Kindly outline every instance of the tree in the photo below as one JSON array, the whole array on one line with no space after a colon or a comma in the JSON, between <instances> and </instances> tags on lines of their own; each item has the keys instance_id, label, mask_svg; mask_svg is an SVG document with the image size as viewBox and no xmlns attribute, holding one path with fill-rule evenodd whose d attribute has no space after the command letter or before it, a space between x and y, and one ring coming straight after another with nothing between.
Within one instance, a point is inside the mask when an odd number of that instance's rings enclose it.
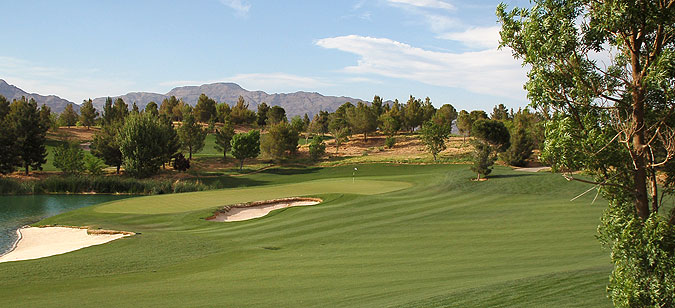
<instances>
[{"instance_id":1,"label":"tree","mask_svg":"<svg viewBox=\"0 0 675 308\"><path fill-rule=\"evenodd\" d=\"M231 141L235 133L234 128L231 122L226 121L222 127L216 131L215 136L215 143L214 148L218 151L223 153L223 160L226 160L227 156L227 152L231 149Z\"/></svg>"},{"instance_id":2,"label":"tree","mask_svg":"<svg viewBox=\"0 0 675 308\"><path fill-rule=\"evenodd\" d=\"M457 122L457 127L460 133L463 137L463 144L464 144L466 137L470 132L471 126L472 125L471 118L469 114L466 110L461 110L458 115Z\"/></svg>"},{"instance_id":3,"label":"tree","mask_svg":"<svg viewBox=\"0 0 675 308\"><path fill-rule=\"evenodd\" d=\"M178 128L177 132L180 139L182 149L188 151L189 155L189 160L193 159L191 154L199 152L203 149L205 142L206 133L202 127L195 121L195 116L191 113L186 113L183 120L182 125Z\"/></svg>"},{"instance_id":4,"label":"tree","mask_svg":"<svg viewBox=\"0 0 675 308\"><path fill-rule=\"evenodd\" d=\"M400 123L397 118L391 115L390 112L388 112L381 115L379 120L381 129L384 134L390 137L393 137L400 128L401 127Z\"/></svg>"},{"instance_id":5,"label":"tree","mask_svg":"<svg viewBox=\"0 0 675 308\"><path fill-rule=\"evenodd\" d=\"M326 150L326 146L321 136L313 136L312 141L309 145L309 149L308 149L310 157L313 161L318 161L321 157L325 155Z\"/></svg>"},{"instance_id":6,"label":"tree","mask_svg":"<svg viewBox=\"0 0 675 308\"><path fill-rule=\"evenodd\" d=\"M42 105L40 109L39 115L41 124L43 125L46 130L53 129L51 128L57 127L56 126L50 107L46 105ZM2 119L2 115L0 113L0 119Z\"/></svg>"},{"instance_id":7,"label":"tree","mask_svg":"<svg viewBox=\"0 0 675 308\"><path fill-rule=\"evenodd\" d=\"M510 145L510 134L504 123L496 120L491 120L481 119L473 123L472 128L473 136L487 143L498 151L501 152L507 149Z\"/></svg>"},{"instance_id":8,"label":"tree","mask_svg":"<svg viewBox=\"0 0 675 308\"><path fill-rule=\"evenodd\" d=\"M95 156L101 158L107 165L116 167L116 173L119 174L121 166L123 163L123 158L120 149L117 137L121 127L121 123L112 123L107 125L102 126L102 129L94 135L91 146L91 153Z\"/></svg>"},{"instance_id":9,"label":"tree","mask_svg":"<svg viewBox=\"0 0 675 308\"><path fill-rule=\"evenodd\" d=\"M84 152L78 145L67 142L57 147L54 151L54 158L53 165L60 170L65 173L70 175L82 173L85 169L85 157Z\"/></svg>"},{"instance_id":10,"label":"tree","mask_svg":"<svg viewBox=\"0 0 675 308\"><path fill-rule=\"evenodd\" d=\"M210 121L213 117L214 120L217 116L217 109L216 107L217 103L212 99L207 96L203 93L199 97L196 105L193 112L197 121L205 123Z\"/></svg>"},{"instance_id":11,"label":"tree","mask_svg":"<svg viewBox=\"0 0 675 308\"><path fill-rule=\"evenodd\" d=\"M423 123L425 115L422 107L422 103L420 99L416 99L411 95L405 106L403 110L402 116L404 120L403 122L404 126L412 132L419 126Z\"/></svg>"},{"instance_id":12,"label":"tree","mask_svg":"<svg viewBox=\"0 0 675 308\"><path fill-rule=\"evenodd\" d=\"M449 130L444 126L438 124L432 121L427 121L422 127L420 131L421 134L420 137L422 141L425 145L428 151L432 154L434 161L436 161L438 153L439 153L447 148L445 142L449 134Z\"/></svg>"},{"instance_id":13,"label":"tree","mask_svg":"<svg viewBox=\"0 0 675 308\"><path fill-rule=\"evenodd\" d=\"M526 161L531 155L534 148L533 137L532 139L530 131L532 124L529 122L533 119L527 109L520 110L513 116L513 127L510 133L511 137L511 146L502 155L501 157L508 165L524 167L527 163Z\"/></svg>"},{"instance_id":14,"label":"tree","mask_svg":"<svg viewBox=\"0 0 675 308\"><path fill-rule=\"evenodd\" d=\"M137 104L135 103L137 102L133 102L132 106L131 113L135 114L139 114L140 112L140 110Z\"/></svg>"},{"instance_id":15,"label":"tree","mask_svg":"<svg viewBox=\"0 0 675 308\"><path fill-rule=\"evenodd\" d=\"M117 142L119 146L126 172L133 176L142 178L156 174L159 170L163 163L163 155L164 151L163 147L165 142L163 124L160 119L149 114L139 114L129 116L121 128L117 138Z\"/></svg>"},{"instance_id":16,"label":"tree","mask_svg":"<svg viewBox=\"0 0 675 308\"><path fill-rule=\"evenodd\" d=\"M111 124L114 120L115 117L114 112L113 106L112 104L113 102L111 97L107 97L104 104L102 115L101 114L102 118L103 125Z\"/></svg>"},{"instance_id":17,"label":"tree","mask_svg":"<svg viewBox=\"0 0 675 308\"><path fill-rule=\"evenodd\" d=\"M145 107L144 111L153 115L154 116L159 116L158 104L153 101L150 101Z\"/></svg>"},{"instance_id":18,"label":"tree","mask_svg":"<svg viewBox=\"0 0 675 308\"><path fill-rule=\"evenodd\" d=\"M263 102L257 106L257 118L256 122L259 127L263 127L267 125L268 115L270 108L265 102Z\"/></svg>"},{"instance_id":19,"label":"tree","mask_svg":"<svg viewBox=\"0 0 675 308\"><path fill-rule=\"evenodd\" d=\"M340 146L343 142L348 141L349 131L350 130L346 127L334 126L336 127L331 127L330 133L334 139L335 143L335 149L336 149L335 153L337 154Z\"/></svg>"},{"instance_id":20,"label":"tree","mask_svg":"<svg viewBox=\"0 0 675 308\"><path fill-rule=\"evenodd\" d=\"M372 110L376 117L377 118L379 118L384 112L385 111L383 105L382 98L377 95L375 95L373 99L373 101L371 105Z\"/></svg>"},{"instance_id":21,"label":"tree","mask_svg":"<svg viewBox=\"0 0 675 308\"><path fill-rule=\"evenodd\" d=\"M19 165L19 154L17 150L17 145L18 141L16 137L15 126L11 121L9 116L10 110L10 106L8 101L4 97L0 95L0 174L6 174L14 172L17 165Z\"/></svg>"},{"instance_id":22,"label":"tree","mask_svg":"<svg viewBox=\"0 0 675 308\"><path fill-rule=\"evenodd\" d=\"M307 113L305 113L302 119L305 132L308 129L311 122L311 121Z\"/></svg>"},{"instance_id":23,"label":"tree","mask_svg":"<svg viewBox=\"0 0 675 308\"><path fill-rule=\"evenodd\" d=\"M14 135L16 139L15 145L18 156L18 162L17 166L23 167L27 176L30 169L35 170L42 170L42 165L46 163L46 159L47 153L45 145L47 128L40 119L37 103L33 98L28 101L23 97L13 102L10 106L10 111L7 117L13 128Z\"/></svg>"},{"instance_id":24,"label":"tree","mask_svg":"<svg viewBox=\"0 0 675 308\"><path fill-rule=\"evenodd\" d=\"M262 136L260 143L260 147L262 152L274 160L278 160L292 156L297 152L299 137L298 132L289 124L285 122L279 122L281 123L274 124L270 126L266 135Z\"/></svg>"},{"instance_id":25,"label":"tree","mask_svg":"<svg viewBox=\"0 0 675 308\"><path fill-rule=\"evenodd\" d=\"M456 120L458 115L456 110L451 104L445 104L438 109L432 118L432 121L438 125L445 127L449 134L452 130L452 123Z\"/></svg>"},{"instance_id":26,"label":"tree","mask_svg":"<svg viewBox=\"0 0 675 308\"><path fill-rule=\"evenodd\" d=\"M494 107L493 110L492 114L490 115L490 119L495 120L508 120L512 117L509 114L509 112L504 104L499 104Z\"/></svg>"},{"instance_id":27,"label":"tree","mask_svg":"<svg viewBox=\"0 0 675 308\"><path fill-rule=\"evenodd\" d=\"M291 119L290 123L291 127L299 133L305 132L307 127L306 128L305 123L302 118L298 115L297 115L292 118Z\"/></svg>"},{"instance_id":28,"label":"tree","mask_svg":"<svg viewBox=\"0 0 675 308\"><path fill-rule=\"evenodd\" d=\"M77 113L73 108L73 104L67 104L63 112L60 114L59 119L62 125L67 126L73 126L77 124L78 118L79 117Z\"/></svg>"},{"instance_id":29,"label":"tree","mask_svg":"<svg viewBox=\"0 0 675 308\"><path fill-rule=\"evenodd\" d=\"M309 132L316 134L323 135L327 133L328 133L329 115L329 113L325 111L320 111L318 114L314 115L314 116L308 128Z\"/></svg>"},{"instance_id":30,"label":"tree","mask_svg":"<svg viewBox=\"0 0 675 308\"><path fill-rule=\"evenodd\" d=\"M168 119L164 117L161 117L160 120L162 124L161 127L163 140L162 143L162 168L165 168L166 164L171 162L179 153L181 146L181 141L176 130L173 125L173 122Z\"/></svg>"},{"instance_id":31,"label":"tree","mask_svg":"<svg viewBox=\"0 0 675 308\"><path fill-rule=\"evenodd\" d=\"M80 121L82 125L87 127L89 130L91 126L95 125L96 119L98 116L98 111L94 108L92 99L84 100L84 101L80 108Z\"/></svg>"},{"instance_id":32,"label":"tree","mask_svg":"<svg viewBox=\"0 0 675 308\"><path fill-rule=\"evenodd\" d=\"M437 111L433 105L429 97L426 97L424 103L422 103L422 110L423 114L422 123L426 123L428 121L432 119L436 112Z\"/></svg>"},{"instance_id":33,"label":"tree","mask_svg":"<svg viewBox=\"0 0 675 308\"><path fill-rule=\"evenodd\" d=\"M252 130L247 133L240 133L234 135L231 141L232 155L240 161L240 171L243 170L243 163L246 158L253 158L257 157L260 153L260 132L256 130Z\"/></svg>"},{"instance_id":34,"label":"tree","mask_svg":"<svg viewBox=\"0 0 675 308\"><path fill-rule=\"evenodd\" d=\"M267 115L266 125L272 125L277 124L283 122L287 122L287 119L285 109L279 106L273 106L268 110Z\"/></svg>"},{"instance_id":35,"label":"tree","mask_svg":"<svg viewBox=\"0 0 675 308\"><path fill-rule=\"evenodd\" d=\"M120 97L115 100L113 107L114 121L119 122L124 122L129 113L129 108L128 106L121 97Z\"/></svg>"},{"instance_id":36,"label":"tree","mask_svg":"<svg viewBox=\"0 0 675 308\"><path fill-rule=\"evenodd\" d=\"M481 180L482 175L484 179L490 174L492 170L492 166L497 158L493 153L493 151L489 144L482 142L478 140L473 141L474 150L472 159L473 163L470 168L473 171L477 173L477 180Z\"/></svg>"},{"instance_id":37,"label":"tree","mask_svg":"<svg viewBox=\"0 0 675 308\"><path fill-rule=\"evenodd\" d=\"M85 154L83 166L84 164L84 170L86 170L89 174L94 175L101 175L103 172L104 167L105 169L105 165L104 161L97 157L92 155L86 155Z\"/></svg>"},{"instance_id":38,"label":"tree","mask_svg":"<svg viewBox=\"0 0 675 308\"><path fill-rule=\"evenodd\" d=\"M659 186L657 174L662 173L672 180L675 153L674 80L675 1L550 1L536 0L532 8L507 10L502 3L496 12L502 25L501 46L510 46L515 57L530 69L526 86L533 107L552 109L554 113L546 128L546 140L542 155L557 170L582 171L593 178L592 182L609 202L599 229L602 241L611 248L614 267L608 290L615 305L629 307L675 307L675 268L672 263L675 258L675 211L661 213L664 197L672 192ZM589 57L590 52L607 55L602 62ZM579 180L570 173L566 176L571 180Z\"/></svg>"},{"instance_id":39,"label":"tree","mask_svg":"<svg viewBox=\"0 0 675 308\"><path fill-rule=\"evenodd\" d=\"M159 114L164 116L172 120L173 121L178 121L179 119L174 111L174 110L179 104L179 100L174 96L170 96L172 97L166 98L164 99L161 104L159 110ZM180 112L180 108L178 111Z\"/></svg>"},{"instance_id":40,"label":"tree","mask_svg":"<svg viewBox=\"0 0 675 308\"><path fill-rule=\"evenodd\" d=\"M377 127L377 117L373 110L366 105L362 102L358 102L356 108L350 108L346 110L347 120L351 129L353 133L362 133L364 137L364 141L367 141L368 132L369 133L376 131Z\"/></svg>"},{"instance_id":41,"label":"tree","mask_svg":"<svg viewBox=\"0 0 675 308\"><path fill-rule=\"evenodd\" d=\"M178 171L187 171L190 167L190 160L186 159L182 153L178 153L175 158L173 164L174 169Z\"/></svg>"},{"instance_id":42,"label":"tree","mask_svg":"<svg viewBox=\"0 0 675 308\"><path fill-rule=\"evenodd\" d=\"M225 102L218 104L216 107L216 122L223 123L227 122L225 121L230 121L230 117L231 109L229 105Z\"/></svg>"},{"instance_id":43,"label":"tree","mask_svg":"<svg viewBox=\"0 0 675 308\"><path fill-rule=\"evenodd\" d=\"M245 102L244 98L241 96L239 96L237 103L231 110L230 114L230 118L233 124L250 124L254 123L256 119L256 115L254 111L248 109L249 104Z\"/></svg>"}]
</instances>

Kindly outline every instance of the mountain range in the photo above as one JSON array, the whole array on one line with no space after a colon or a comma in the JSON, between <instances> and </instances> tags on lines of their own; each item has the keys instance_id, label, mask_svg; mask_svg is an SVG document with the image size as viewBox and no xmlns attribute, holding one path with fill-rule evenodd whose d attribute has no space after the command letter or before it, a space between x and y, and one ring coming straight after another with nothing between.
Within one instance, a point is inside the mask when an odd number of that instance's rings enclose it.
<instances>
[{"instance_id":1,"label":"mountain range","mask_svg":"<svg viewBox=\"0 0 675 308\"><path fill-rule=\"evenodd\" d=\"M28 93L21 89L15 86L11 85L4 81L5 80L0 79L0 94L9 100L10 102L15 99L20 99L21 97L25 97L28 99L32 98L40 105L46 105L50 107L52 112L61 113L65 108L69 104L73 104L74 110L79 111L79 105L78 105L54 95L43 96L39 94L33 93Z\"/></svg>"},{"instance_id":2,"label":"mountain range","mask_svg":"<svg viewBox=\"0 0 675 308\"><path fill-rule=\"evenodd\" d=\"M345 102L353 103L364 100L342 96L325 96L319 93L313 92L275 93L271 94L261 91L249 91L234 83L213 83L199 86L187 86L177 87L165 94L145 92L132 92L125 95L110 97L114 100L120 97L130 106L135 102L141 110L150 102L155 101L159 106L166 97L174 96L193 106L197 103L198 98L202 93L218 102L225 102L231 105L235 105L241 95L249 105L249 109L256 110L257 106L264 102L271 106L280 106L284 108L288 117L307 113L310 117L322 110L332 112ZM66 105L74 103L54 95L46 96L27 92L12 85L7 84L4 80L0 79L0 94L11 100L23 96L35 99L40 105L45 104L55 112L62 112ZM105 103L106 97L100 97L93 100L93 105L101 111ZM74 104L75 110L79 110L79 105Z\"/></svg>"}]
</instances>

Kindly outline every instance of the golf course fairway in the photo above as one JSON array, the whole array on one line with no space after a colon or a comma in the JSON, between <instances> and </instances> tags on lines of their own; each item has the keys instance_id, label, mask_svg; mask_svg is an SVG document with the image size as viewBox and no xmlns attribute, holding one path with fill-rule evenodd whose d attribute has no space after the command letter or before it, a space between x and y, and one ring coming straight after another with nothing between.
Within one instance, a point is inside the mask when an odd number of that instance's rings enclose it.
<instances>
[{"instance_id":1,"label":"golf course fairway","mask_svg":"<svg viewBox=\"0 0 675 308\"><path fill-rule=\"evenodd\" d=\"M487 182L470 181L475 176L466 165L400 165L372 164L358 166L357 178L352 182L353 166L326 168L278 168L232 180L249 186L213 191L132 198L79 209L46 219L36 224L72 225L135 232L134 236L52 257L0 264L0 307L306 307L612 307L604 292L611 268L608 251L602 249L595 237L600 216L607 203L599 199L592 205L593 194L569 201L589 188L586 184L567 181L557 174L516 172L504 167L496 167ZM286 208L257 219L225 224L203 220L216 209L229 203L279 198L288 196L308 196L322 198L323 202L315 206Z\"/></svg>"}]
</instances>

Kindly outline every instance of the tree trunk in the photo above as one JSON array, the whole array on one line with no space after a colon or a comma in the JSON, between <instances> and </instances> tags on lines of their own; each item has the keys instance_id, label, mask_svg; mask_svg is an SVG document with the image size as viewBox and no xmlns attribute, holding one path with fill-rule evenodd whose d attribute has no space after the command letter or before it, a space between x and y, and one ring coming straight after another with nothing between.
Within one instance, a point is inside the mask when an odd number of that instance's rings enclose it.
<instances>
[{"instance_id":1,"label":"tree trunk","mask_svg":"<svg viewBox=\"0 0 675 308\"><path fill-rule=\"evenodd\" d=\"M651 190L652 208L652 212L658 212L659 208L658 195L658 185L656 177L656 173L653 169L651 173L650 171L650 184Z\"/></svg>"},{"instance_id":2,"label":"tree trunk","mask_svg":"<svg viewBox=\"0 0 675 308\"><path fill-rule=\"evenodd\" d=\"M243 163L244 159L240 159L240 172L243 171Z\"/></svg>"},{"instance_id":3,"label":"tree trunk","mask_svg":"<svg viewBox=\"0 0 675 308\"><path fill-rule=\"evenodd\" d=\"M121 165L117 165L116 168L116 174L118 174L119 176L120 172Z\"/></svg>"},{"instance_id":4,"label":"tree trunk","mask_svg":"<svg viewBox=\"0 0 675 308\"><path fill-rule=\"evenodd\" d=\"M27 164L25 164L25 174L26 176L29 175L29 165Z\"/></svg>"},{"instance_id":5,"label":"tree trunk","mask_svg":"<svg viewBox=\"0 0 675 308\"><path fill-rule=\"evenodd\" d=\"M364 132L364 142L367 142L367 134L368 133Z\"/></svg>"},{"instance_id":6,"label":"tree trunk","mask_svg":"<svg viewBox=\"0 0 675 308\"><path fill-rule=\"evenodd\" d=\"M633 160L635 168L634 174L635 202L635 206L638 214L643 220L648 218L650 213L646 181L647 176L646 171L645 151L646 145L645 143L644 110L645 89L643 88L641 74L642 67L640 63L639 54L632 53L631 60L633 83L632 99L633 107L632 121L636 130L633 134L632 139L632 144ZM641 43L637 42L633 39L634 50L640 51Z\"/></svg>"},{"instance_id":7,"label":"tree trunk","mask_svg":"<svg viewBox=\"0 0 675 308\"><path fill-rule=\"evenodd\" d=\"M191 162L192 158L192 148L190 145L189 150L189 159Z\"/></svg>"}]
</instances>

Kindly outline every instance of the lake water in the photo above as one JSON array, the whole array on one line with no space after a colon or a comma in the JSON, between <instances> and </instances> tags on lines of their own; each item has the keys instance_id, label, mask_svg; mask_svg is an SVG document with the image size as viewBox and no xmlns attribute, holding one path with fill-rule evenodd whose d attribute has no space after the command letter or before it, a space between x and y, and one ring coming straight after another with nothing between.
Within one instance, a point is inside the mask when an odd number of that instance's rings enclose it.
<instances>
[{"instance_id":1,"label":"lake water","mask_svg":"<svg viewBox=\"0 0 675 308\"><path fill-rule=\"evenodd\" d=\"M79 208L117 199L126 198L130 196L108 195L28 195L24 196L0 196L0 256L10 249L17 237L16 230L22 226L37 222L45 218Z\"/></svg>"}]
</instances>

